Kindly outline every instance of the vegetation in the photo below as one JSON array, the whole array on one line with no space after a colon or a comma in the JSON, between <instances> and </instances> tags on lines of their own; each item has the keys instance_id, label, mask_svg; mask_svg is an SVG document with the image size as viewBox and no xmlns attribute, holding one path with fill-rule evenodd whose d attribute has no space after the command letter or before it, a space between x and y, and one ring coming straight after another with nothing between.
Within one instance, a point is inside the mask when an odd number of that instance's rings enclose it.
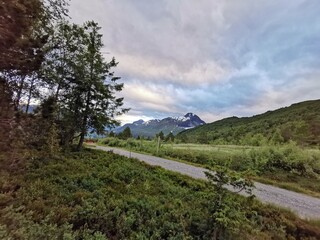
<instances>
[{"instance_id":1,"label":"vegetation","mask_svg":"<svg viewBox=\"0 0 320 240\"><path fill-rule=\"evenodd\" d=\"M143 164L135 160L107 153L82 148L85 136L90 132L101 134L108 127L117 123L114 117L127 111L121 108L124 99L116 97L116 93L122 90L123 86L112 70L118 64L114 58L107 62L102 56L102 37L98 23L88 21L81 26L67 22L67 1L59 0L1 1L0 8L2 19L0 26L0 178L0 239L234 239L240 235L247 239L293 239L317 239L320 235L318 223L310 223L299 219L293 214L229 193L221 186L226 183L250 190L250 181L243 181L243 176L224 167L217 170L217 176L208 175L210 182L203 182ZM259 161L257 166L267 166L271 169L277 169L295 171L302 176L318 177L318 160L306 165L300 164L289 151L284 161ZM143 148L143 140L133 141L129 128L122 138L128 140L111 139L109 143L124 144L131 148ZM37 101L40 105L33 113L29 112L31 101ZM167 141L172 143L174 137L166 136ZM257 163L247 163L249 167ZM159 154L164 154L162 148Z\"/></svg>"},{"instance_id":2,"label":"vegetation","mask_svg":"<svg viewBox=\"0 0 320 240\"><path fill-rule=\"evenodd\" d=\"M316 196L320 196L320 151L312 149L302 149L292 142L289 144L278 146L266 146L262 147L248 146L234 146L190 144L162 144L159 152L157 150L157 141L130 140L130 145L125 141L114 138L100 139L100 143L106 144L110 146L128 148L131 150L169 158L175 160L180 160L207 167L208 168L215 168L219 166L227 167L232 170L240 172L250 171L253 178L266 183L275 184L282 187Z\"/></svg>"},{"instance_id":3,"label":"vegetation","mask_svg":"<svg viewBox=\"0 0 320 240\"><path fill-rule=\"evenodd\" d=\"M320 115L318 109L320 109L320 100L316 100L314 101L308 101L295 104L289 107L283 108L273 111L269 111L263 114L250 117L239 118L235 117L228 118L181 132L177 136L182 142L193 143L234 144L235 145L247 145L260 146L268 144L269 145L277 145L294 141L299 145L305 146L320 145Z\"/></svg>"},{"instance_id":4,"label":"vegetation","mask_svg":"<svg viewBox=\"0 0 320 240\"><path fill-rule=\"evenodd\" d=\"M118 138L126 140L130 138L132 138L132 136L131 131L129 127L127 127L122 131L124 132L119 133L117 136ZM110 137L115 136L115 134L111 131L109 135Z\"/></svg>"},{"instance_id":5,"label":"vegetation","mask_svg":"<svg viewBox=\"0 0 320 240\"><path fill-rule=\"evenodd\" d=\"M116 82L121 78L114 76L113 69L118 64L114 58L110 61L105 60L101 51L103 46L100 29L97 23L90 21L80 25L68 23L66 16L66 1L34 1L16 1L8 3L3 3L1 8L4 12L6 20L23 24L20 26L3 25L1 30L8 35L3 40L6 47L1 53L1 59L14 59L0 66L0 75L4 98L5 102L1 101L1 110L12 108L11 117L16 116L15 121L26 133L37 137L28 142L39 149L43 143L49 144L49 138L56 139L57 144L64 148L68 147L74 140L78 138L78 151L82 148L84 138L90 131L99 134L104 132L106 127L117 124L114 116L124 113L128 109L121 109L124 99L115 97L116 92L122 91L123 84ZM38 108L33 113L29 113L31 100L40 103ZM3 117L11 114L3 112ZM15 21L11 18L20 18Z\"/></svg>"},{"instance_id":6,"label":"vegetation","mask_svg":"<svg viewBox=\"0 0 320 240\"><path fill-rule=\"evenodd\" d=\"M51 158L35 158L30 162L26 171L22 174L9 175L4 172L1 165L0 224L0 239L7 239L223 239L237 239L241 235L246 239L292 239L296 238L315 239L319 237L320 229L315 225L298 219L292 214L230 193L224 190L218 185L197 180L144 164L135 160L108 153L85 149L81 152L70 152ZM221 182L234 182L229 173L221 168L220 174Z\"/></svg>"}]
</instances>

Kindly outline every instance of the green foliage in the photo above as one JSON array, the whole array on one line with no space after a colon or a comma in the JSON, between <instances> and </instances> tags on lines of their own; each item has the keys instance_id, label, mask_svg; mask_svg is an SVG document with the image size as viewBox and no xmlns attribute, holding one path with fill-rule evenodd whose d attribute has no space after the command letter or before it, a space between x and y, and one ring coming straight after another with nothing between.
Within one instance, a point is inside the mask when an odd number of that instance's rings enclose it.
<instances>
[{"instance_id":1,"label":"green foliage","mask_svg":"<svg viewBox=\"0 0 320 240\"><path fill-rule=\"evenodd\" d=\"M50 223L49 216L38 222L34 221L32 217L32 212L24 212L24 208L14 208L11 206L0 211L2 220L1 219L2 224L0 224L0 239L57 239L63 239L67 240L75 239L75 234L72 230L72 226L67 224L63 224L59 226L55 223Z\"/></svg>"},{"instance_id":2,"label":"green foliage","mask_svg":"<svg viewBox=\"0 0 320 240\"><path fill-rule=\"evenodd\" d=\"M237 235L241 234L240 229L247 232L250 227L250 222L246 215L250 207L247 200L242 199L229 192L224 186L231 186L236 191L244 191L250 194L252 193L253 183L237 173L232 172L226 168L219 167L215 169L214 174L206 172L210 185L213 190L209 198L210 205L209 206L209 215L210 215L208 223L211 230L208 234L212 239L224 239L233 234ZM252 200L248 202L252 203ZM247 201L245 204L244 201Z\"/></svg>"},{"instance_id":3,"label":"green foliage","mask_svg":"<svg viewBox=\"0 0 320 240\"><path fill-rule=\"evenodd\" d=\"M114 58L108 62L104 59L102 52L103 45L102 40L102 34L100 34L100 28L97 23L91 21L79 26L75 24L70 24L66 22L59 23L56 30L56 36L53 37L54 42L57 46L52 48L47 57L43 65L43 79L55 92L54 97L59 109L59 117L57 118L61 131L62 139L66 139L65 144L71 143L77 133L79 134L78 150L81 149L85 136L89 131L99 134L103 134L105 130L106 126L111 126L118 123L112 116L122 114L127 109L119 109L123 103L123 98L116 98L115 93L122 90L123 84L116 83L120 78L114 76L112 69L118 65Z\"/></svg>"},{"instance_id":4,"label":"green foliage","mask_svg":"<svg viewBox=\"0 0 320 240\"><path fill-rule=\"evenodd\" d=\"M181 132L176 137L183 142L196 143L230 144L241 145L247 145L260 146L268 144L269 145L276 145L294 141L301 145L320 145L320 117L318 109L320 109L320 100L316 100L298 103L291 106L251 117L238 118L234 117L224 119Z\"/></svg>"},{"instance_id":5,"label":"green foliage","mask_svg":"<svg viewBox=\"0 0 320 240\"><path fill-rule=\"evenodd\" d=\"M183 238L191 235L200 237L203 233L200 226L205 225L205 219L199 216L198 210L205 201L201 190L205 190L205 185L182 176L169 173L159 168L150 167L138 162L114 155L89 151L78 154L71 154L64 159L52 160L44 164L40 159L30 166L30 171L22 188L17 195L17 199L24 208L21 212L25 215L32 210L32 222L22 222L15 231L19 230L22 226L28 228L35 222L48 217L47 223L40 223L41 227L45 228L47 224L61 224L68 223L72 225L73 235L84 237L83 231L95 232L99 231L107 238L114 238L119 239L139 237L149 239ZM10 235L6 219L2 218L6 227L4 231Z\"/></svg>"},{"instance_id":6,"label":"green foliage","mask_svg":"<svg viewBox=\"0 0 320 240\"><path fill-rule=\"evenodd\" d=\"M281 131L279 128L277 129L276 130L272 136L271 141L271 143L275 144L273 145L283 144L285 140L281 133Z\"/></svg>"},{"instance_id":7,"label":"green foliage","mask_svg":"<svg viewBox=\"0 0 320 240\"><path fill-rule=\"evenodd\" d=\"M267 208L256 202L249 202L246 198L230 193L222 187L223 183L231 183L241 188L247 184L241 179L239 175L223 169L217 169L217 175L211 177L211 183L196 180L155 167L147 165L135 160L108 153L92 150L85 150L81 152L67 153L63 156L50 159L34 159L28 168L25 174L15 176L1 173L0 178L0 233L1 239L212 239L216 230L216 235L228 239L236 239L240 235L247 239L271 239L267 236L281 236L277 239L285 239L285 236L317 236L320 230L301 220L297 222L297 218L291 215L287 216L282 212L271 207ZM276 222L272 225L273 217ZM212 181L220 183L215 185Z\"/></svg>"},{"instance_id":8,"label":"green foliage","mask_svg":"<svg viewBox=\"0 0 320 240\"><path fill-rule=\"evenodd\" d=\"M163 144L158 153L157 146L155 141L132 140L130 144L130 150L148 153L154 155L199 164L208 167L225 166L235 171L251 171L266 180L273 179L277 182L294 184L292 188L301 190L306 189L316 193L320 191L320 182L317 181L320 177L320 152L316 150L303 149L292 142L282 145L256 147L228 146L197 145L185 144ZM128 148L128 143L119 139L111 139L101 140L101 143L111 146L116 147ZM314 178L315 181L309 181Z\"/></svg>"},{"instance_id":9,"label":"green foliage","mask_svg":"<svg viewBox=\"0 0 320 240\"><path fill-rule=\"evenodd\" d=\"M31 120L34 113L27 113L31 100L41 102L41 112L37 114L37 119L41 116L43 121L51 120L43 129L43 134L39 131L32 135L39 137L34 143L39 149L42 142L46 145L48 143L41 141L46 132L50 132L52 138L56 134L57 140L62 146L67 147L79 136L78 150L81 149L85 137L89 131L99 134L102 134L107 126L113 126L118 123L114 117L127 111L127 109L121 109L123 98L117 98L115 93L122 90L123 84L117 82L120 78L115 76L113 69L118 64L114 58L109 61L105 60L102 52L103 44L99 25L92 21L87 22L82 25L72 24L65 19L67 2L63 0L59 1L53 0L43 1L31 0L29 5L20 0L7 9L18 10L20 17L26 15L26 20L30 26L17 19L18 23L23 24L27 29L17 33L17 42L21 41L25 47L16 49L16 59L24 58L22 63L12 64L11 69L3 69L2 62L0 68L2 77L10 89L13 104L16 111L24 109L19 105L24 99L27 103L25 111Z\"/></svg>"},{"instance_id":10,"label":"green foliage","mask_svg":"<svg viewBox=\"0 0 320 240\"><path fill-rule=\"evenodd\" d=\"M165 137L164 141L165 140L167 142L174 142L175 138L174 134L171 132Z\"/></svg>"},{"instance_id":11,"label":"green foliage","mask_svg":"<svg viewBox=\"0 0 320 240\"><path fill-rule=\"evenodd\" d=\"M121 139L126 140L130 138L132 138L132 136L131 129L128 127L127 127L123 130L124 131L120 133L116 136ZM112 137L111 135L110 137Z\"/></svg>"},{"instance_id":12,"label":"green foliage","mask_svg":"<svg viewBox=\"0 0 320 240\"><path fill-rule=\"evenodd\" d=\"M160 137L161 138L159 139L163 141L165 139L164 134L161 130L157 135L156 133L156 138Z\"/></svg>"}]
</instances>

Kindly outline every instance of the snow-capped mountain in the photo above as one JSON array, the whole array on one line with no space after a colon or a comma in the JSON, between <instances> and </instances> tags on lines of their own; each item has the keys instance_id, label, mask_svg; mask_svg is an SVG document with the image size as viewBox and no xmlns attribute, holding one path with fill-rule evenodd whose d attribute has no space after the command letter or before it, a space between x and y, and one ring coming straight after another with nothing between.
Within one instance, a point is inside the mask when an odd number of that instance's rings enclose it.
<instances>
[{"instance_id":1,"label":"snow-capped mountain","mask_svg":"<svg viewBox=\"0 0 320 240\"><path fill-rule=\"evenodd\" d=\"M206 123L196 115L192 113L187 113L186 115L179 117L169 117L162 119L153 119L148 121L140 120L136 121L132 123L126 124L120 127L113 129L114 133L119 133L123 131L126 127L130 127L131 133L135 136L153 137L161 131L166 135L172 131L174 135L186 129L194 128L195 127Z\"/></svg>"}]
</instances>

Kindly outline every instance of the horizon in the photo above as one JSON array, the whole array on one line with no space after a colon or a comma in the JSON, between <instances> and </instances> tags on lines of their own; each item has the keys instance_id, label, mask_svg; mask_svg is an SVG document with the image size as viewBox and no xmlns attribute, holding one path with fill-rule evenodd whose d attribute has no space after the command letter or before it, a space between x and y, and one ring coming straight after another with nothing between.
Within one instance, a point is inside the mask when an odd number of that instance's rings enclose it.
<instances>
[{"instance_id":1,"label":"horizon","mask_svg":"<svg viewBox=\"0 0 320 240\"><path fill-rule=\"evenodd\" d=\"M125 87L120 95L124 97L125 107L132 108L128 113L118 118L122 125L141 119L146 120L183 115L188 112L193 112L206 122L211 122L232 116L247 117L288 106L295 103L319 98L320 80L320 58L320 17L319 13L320 2L313 0L290 0L257 2L253 0L246 0L241 2L222 0L213 2L208 0L197 2L181 2L168 0L154 1L114 1L93 0L89 2L72 0L70 4L70 17L73 22L82 23L88 20L96 20L102 28L105 56L108 59L114 56L119 63L114 73L121 77Z\"/></svg>"},{"instance_id":2,"label":"horizon","mask_svg":"<svg viewBox=\"0 0 320 240\"><path fill-rule=\"evenodd\" d=\"M284 108L289 107L293 105L305 102L316 101L320 101L320 99L309 99L311 100L307 100L299 102L295 102L290 104L286 106L284 106L274 109L270 109L266 111L252 115L248 116L238 116L232 115L234 116L229 116L215 120L211 122L208 122L203 119L202 118L199 114L192 112L192 114L196 115L207 124L211 123L228 118L236 117L239 118L248 118L253 117L259 115L265 114L267 112L271 111L271 112ZM118 126L123 126L126 124L130 124L140 120L142 120L145 122L149 121L150 120L161 120L168 117L181 117L189 113L185 113L185 114L178 116L167 116L162 118L158 118L142 119L142 118L134 120L131 122L120 122L122 123Z\"/></svg>"}]
</instances>

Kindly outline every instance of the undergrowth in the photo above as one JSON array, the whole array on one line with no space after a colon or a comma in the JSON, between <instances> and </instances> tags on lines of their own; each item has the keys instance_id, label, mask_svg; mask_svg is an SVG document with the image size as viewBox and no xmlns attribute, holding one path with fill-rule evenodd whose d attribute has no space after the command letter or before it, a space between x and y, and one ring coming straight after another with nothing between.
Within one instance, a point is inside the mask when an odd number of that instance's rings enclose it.
<instances>
[{"instance_id":1,"label":"undergrowth","mask_svg":"<svg viewBox=\"0 0 320 240\"><path fill-rule=\"evenodd\" d=\"M194 179L159 168L150 166L137 161L109 153L86 149L81 152L65 153L54 158L35 158L29 161L26 170L18 175L2 174L0 184L1 193L0 198L0 239L212 239L212 219L217 213L211 212L214 205L213 199L217 199L210 183ZM220 230L227 239L257 239L315 239L319 237L320 229L313 224L299 219L292 214L269 206L265 206L255 201L248 201L246 198L227 193L223 207L234 206L230 214L224 215L226 222L234 214L238 213L240 223L231 221L233 227Z\"/></svg>"}]
</instances>

